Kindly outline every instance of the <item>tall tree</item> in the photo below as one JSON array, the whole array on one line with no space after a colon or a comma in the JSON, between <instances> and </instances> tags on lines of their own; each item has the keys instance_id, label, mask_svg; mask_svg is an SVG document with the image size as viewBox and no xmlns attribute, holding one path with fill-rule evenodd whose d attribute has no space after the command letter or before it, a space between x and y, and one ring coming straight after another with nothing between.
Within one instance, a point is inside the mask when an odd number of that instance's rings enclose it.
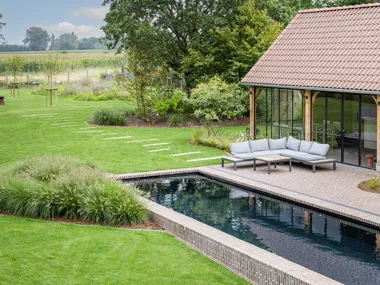
<instances>
[{"instance_id":1,"label":"tall tree","mask_svg":"<svg viewBox=\"0 0 380 285\"><path fill-rule=\"evenodd\" d=\"M24 40L23 41L24 44L28 45L31 50L34 51L39 51L46 50L50 41L50 38L47 32L48 31L46 31L39 27L31 27L26 30L26 35Z\"/></svg>"},{"instance_id":2,"label":"tall tree","mask_svg":"<svg viewBox=\"0 0 380 285\"><path fill-rule=\"evenodd\" d=\"M58 39L57 40L57 49L60 50L75 50L77 47L76 43L77 37L73 32L71 33L67 33L60 35Z\"/></svg>"},{"instance_id":3,"label":"tall tree","mask_svg":"<svg viewBox=\"0 0 380 285\"><path fill-rule=\"evenodd\" d=\"M239 13L229 26L216 29L212 34L212 41L205 45L200 49L191 49L190 54L184 61L184 69L193 69L193 73L198 75L196 77L202 81L215 75L219 75L229 82L235 82L240 80L258 60L278 36L282 30L283 24L275 21L269 17L267 11L261 11L257 9L254 2L249 1L239 7Z\"/></svg>"},{"instance_id":4,"label":"tall tree","mask_svg":"<svg viewBox=\"0 0 380 285\"><path fill-rule=\"evenodd\" d=\"M371 3L371 0L255 0L256 7L261 10L266 10L271 18L275 20L283 23L287 25L292 19L294 17L298 10L307 9L319 8L326 7L334 7L351 5L364 4Z\"/></svg>"},{"instance_id":5,"label":"tall tree","mask_svg":"<svg viewBox=\"0 0 380 285\"><path fill-rule=\"evenodd\" d=\"M6 25L5 23L0 21L0 31L1 33L2 27ZM4 36L2 36L4 35L0 33L0 38L0 39L5 40ZM0 12L0 20L4 17L3 16Z\"/></svg>"},{"instance_id":6,"label":"tall tree","mask_svg":"<svg viewBox=\"0 0 380 285\"><path fill-rule=\"evenodd\" d=\"M54 34L53 32L50 38L51 39L50 44L49 50L52 51L57 50L57 40Z\"/></svg>"},{"instance_id":7,"label":"tall tree","mask_svg":"<svg viewBox=\"0 0 380 285\"><path fill-rule=\"evenodd\" d=\"M102 27L105 34L105 38L108 42L108 47L111 48L119 47L119 51L128 49L135 46L140 42L150 42L149 46L153 46L153 44L158 44L160 48L159 56L166 65L178 72L184 72L188 92L195 78L190 70L184 71L182 68L183 59L189 54L189 49L203 44L209 40L210 30L227 25L235 16L238 6L246 0L190 0L186 1L180 0L104 0L103 4L110 4L110 11L105 17L106 25Z\"/></svg>"}]
</instances>

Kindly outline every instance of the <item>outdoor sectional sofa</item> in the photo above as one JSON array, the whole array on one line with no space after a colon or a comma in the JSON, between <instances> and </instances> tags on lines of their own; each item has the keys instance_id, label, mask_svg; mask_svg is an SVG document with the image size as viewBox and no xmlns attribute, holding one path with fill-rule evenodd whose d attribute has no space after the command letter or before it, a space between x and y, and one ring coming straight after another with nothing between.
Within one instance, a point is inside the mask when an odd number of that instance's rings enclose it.
<instances>
[{"instance_id":1,"label":"outdoor sectional sofa","mask_svg":"<svg viewBox=\"0 0 380 285\"><path fill-rule=\"evenodd\" d=\"M252 140L245 142L235 143L231 143L230 146L232 157L222 157L222 166L224 166L224 160L228 160L234 163L234 167L235 171L237 162L252 161L259 156L276 155L290 157L292 161L304 163L312 166L313 172L315 172L316 164L333 163L334 171L336 168L336 161L333 159L328 159L326 157L330 147L328 144L322 144L315 142L300 140L296 139L289 135L288 139L284 138L278 139L268 139Z\"/></svg>"}]
</instances>

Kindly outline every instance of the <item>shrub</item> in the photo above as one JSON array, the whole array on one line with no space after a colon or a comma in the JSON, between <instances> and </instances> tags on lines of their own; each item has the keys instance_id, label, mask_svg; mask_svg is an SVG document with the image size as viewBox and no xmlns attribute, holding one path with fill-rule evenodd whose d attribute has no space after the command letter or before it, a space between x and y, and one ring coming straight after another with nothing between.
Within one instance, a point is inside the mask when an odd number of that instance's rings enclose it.
<instances>
[{"instance_id":1,"label":"shrub","mask_svg":"<svg viewBox=\"0 0 380 285\"><path fill-rule=\"evenodd\" d=\"M55 217L66 217L72 219L78 219L94 223L116 225L141 223L147 219L147 211L145 206L138 197L136 189L109 178L104 173L94 166L75 158L54 155L30 158L15 167L0 177L0 210L13 214L36 218L51 219Z\"/></svg>"},{"instance_id":2,"label":"shrub","mask_svg":"<svg viewBox=\"0 0 380 285\"><path fill-rule=\"evenodd\" d=\"M375 189L380 187L380 177L375 175L373 175L370 180L367 181L367 187L371 189Z\"/></svg>"},{"instance_id":3,"label":"shrub","mask_svg":"<svg viewBox=\"0 0 380 285\"><path fill-rule=\"evenodd\" d=\"M215 120L220 121L226 119L233 119L242 117L246 114L249 107L249 93L237 84L228 84L219 77L214 77L207 83L199 84L196 88L191 91L190 102L195 111L194 112L194 116L199 119L207 121Z\"/></svg>"},{"instance_id":4,"label":"shrub","mask_svg":"<svg viewBox=\"0 0 380 285\"><path fill-rule=\"evenodd\" d=\"M93 112L91 119L94 123L101 125L113 125L124 126L128 124L127 116L132 114L135 112L131 109L98 109Z\"/></svg>"},{"instance_id":5,"label":"shrub","mask_svg":"<svg viewBox=\"0 0 380 285\"><path fill-rule=\"evenodd\" d=\"M184 124L188 118L186 115L182 114L173 114L169 116L168 122L171 127L174 127L179 126Z\"/></svg>"},{"instance_id":6,"label":"shrub","mask_svg":"<svg viewBox=\"0 0 380 285\"><path fill-rule=\"evenodd\" d=\"M174 89L176 90L165 90L164 92L158 93L155 97L155 110L158 114L162 116L162 115L178 113L189 113L188 103L186 100L186 93L183 91L179 89Z\"/></svg>"}]
</instances>

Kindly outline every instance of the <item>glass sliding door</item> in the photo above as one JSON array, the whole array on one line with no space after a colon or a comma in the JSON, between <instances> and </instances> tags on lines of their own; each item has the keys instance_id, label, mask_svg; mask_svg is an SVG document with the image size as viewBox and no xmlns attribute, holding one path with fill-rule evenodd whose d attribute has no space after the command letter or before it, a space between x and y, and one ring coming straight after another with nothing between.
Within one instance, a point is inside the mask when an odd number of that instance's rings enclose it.
<instances>
[{"instance_id":1,"label":"glass sliding door","mask_svg":"<svg viewBox=\"0 0 380 285\"><path fill-rule=\"evenodd\" d=\"M304 111L305 107L304 96L303 96L301 91L297 90L292 90L292 136L298 139L303 140L305 137L305 123L304 116L305 112Z\"/></svg>"},{"instance_id":2,"label":"glass sliding door","mask_svg":"<svg viewBox=\"0 0 380 285\"><path fill-rule=\"evenodd\" d=\"M333 158L338 161L342 161L342 153L341 149L342 149L341 141L342 119L342 93L331 93L327 92L325 96L326 104L327 107L326 118L324 121L326 133L324 142L330 145L330 149L328 155L329 158Z\"/></svg>"},{"instance_id":3,"label":"glass sliding door","mask_svg":"<svg viewBox=\"0 0 380 285\"><path fill-rule=\"evenodd\" d=\"M377 107L374 99L370 96L363 95L361 97L360 120L360 129L361 133L360 146L360 150L361 166L372 168L375 166L371 162L372 158L377 156Z\"/></svg>"},{"instance_id":4,"label":"glass sliding door","mask_svg":"<svg viewBox=\"0 0 380 285\"><path fill-rule=\"evenodd\" d=\"M317 142L319 143L323 143L325 142L326 130L326 123L325 125L326 120L327 110L326 92L313 92L312 97L313 102L312 119L312 140Z\"/></svg>"},{"instance_id":5,"label":"glass sliding door","mask_svg":"<svg viewBox=\"0 0 380 285\"><path fill-rule=\"evenodd\" d=\"M359 129L359 117L360 95L356 94L343 94L343 106L344 114L343 112L342 135L342 150L344 154L343 157L343 162L346 163L356 165L360 165L360 145L361 133Z\"/></svg>"}]
</instances>

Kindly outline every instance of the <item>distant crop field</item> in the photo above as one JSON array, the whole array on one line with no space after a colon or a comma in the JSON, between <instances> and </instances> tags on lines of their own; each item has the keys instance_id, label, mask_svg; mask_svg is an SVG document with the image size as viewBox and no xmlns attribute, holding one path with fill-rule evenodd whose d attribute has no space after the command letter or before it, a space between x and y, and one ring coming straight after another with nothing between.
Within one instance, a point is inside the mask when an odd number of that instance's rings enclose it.
<instances>
[{"instance_id":1,"label":"distant crop field","mask_svg":"<svg viewBox=\"0 0 380 285\"><path fill-rule=\"evenodd\" d=\"M22 68L22 73L41 73L48 60L50 55L57 55L59 61L64 70L93 69L103 68L105 70L114 69L122 65L124 61L124 56L120 54L115 54L115 51L99 50L74 50L76 51L54 52L45 51L37 52L19 52L15 53L7 52L0 53L0 76L6 76L8 72L7 63L8 58L19 56L24 59L24 64Z\"/></svg>"},{"instance_id":2,"label":"distant crop field","mask_svg":"<svg viewBox=\"0 0 380 285\"><path fill-rule=\"evenodd\" d=\"M33 51L11 52L0 52L0 58L4 58L11 57L17 55L23 56L26 57L41 57L46 56L50 54L57 54L60 56L71 56L78 57L83 56L87 57L87 56L91 57L96 56L111 56L115 55L115 51L111 50L71 50L69 51L57 51L59 52L53 51Z\"/></svg>"}]
</instances>

